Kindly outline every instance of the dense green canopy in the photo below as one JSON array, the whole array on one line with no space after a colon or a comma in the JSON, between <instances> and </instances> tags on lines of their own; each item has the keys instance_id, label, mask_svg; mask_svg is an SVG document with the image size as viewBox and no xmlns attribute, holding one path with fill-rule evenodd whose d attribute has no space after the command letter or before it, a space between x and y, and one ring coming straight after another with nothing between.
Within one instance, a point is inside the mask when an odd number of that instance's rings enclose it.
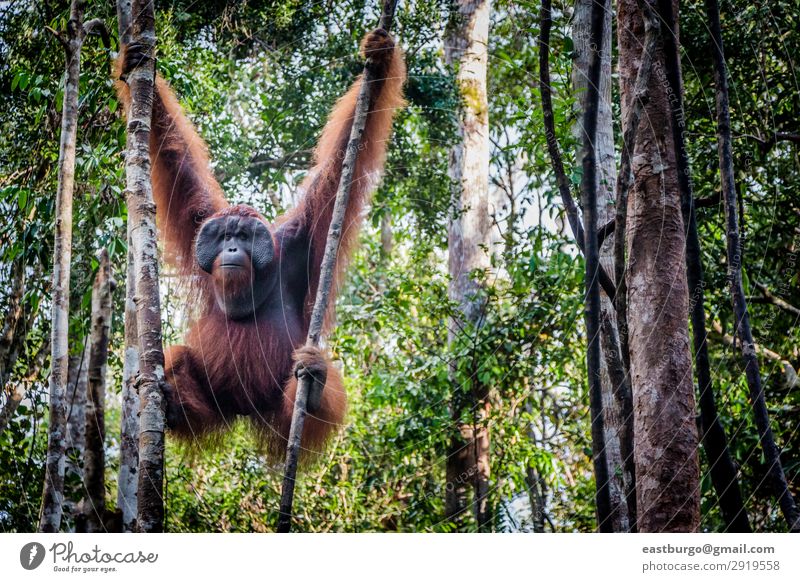
<instances>
[{"instance_id":1,"label":"dense green canopy","mask_svg":"<svg viewBox=\"0 0 800 582\"><path fill-rule=\"evenodd\" d=\"M450 199L447 160L458 102L442 48L448 1L402 1L396 29L409 63L408 104L396 124L385 176L372 204L360 247L337 305L337 327L328 344L343 365L351 404L346 428L301 478L294 503L302 531L449 531L443 518L445 457L452 426L448 405L454 387L447 378L450 361L478 361L480 381L491 387L491 498L497 531L530 529L528 468L545 482L548 530L588 531L594 528L593 483L583 335L583 266L568 232L548 161L537 87L538 2L494 2L490 38L489 89L496 266L482 330L471 341L448 348L446 233ZM234 2L173 0L157 6L158 70L170 81L210 149L216 173L228 197L274 216L291 206L327 111L359 71L358 40L377 20L377 3L291 0ZM774 429L792 491L800 494L800 390L795 370L800 365L798 313L771 303L762 288L799 307L800 184L800 88L794 60L800 52L800 3L792 0L748 4L721 2L730 79L735 161L744 239L744 272L756 340L762 348L762 371ZM9 280L14 263L26 268L24 338L8 382L25 386L27 398L0 436L0 532L36 529L47 437L48 305L64 52L47 29L64 30L69 9L66 0L0 2L0 281ZM111 65L117 46L106 48L93 36L84 45L80 93L70 337L73 352L80 352L87 329L96 250L108 247L117 280L124 281L126 249L122 151L126 140L111 79ZM167 531L269 531L277 521L281 467L267 465L242 425L209 452L168 447L166 483ZM688 141L705 269L707 317L730 335L732 315L726 276L724 214L719 195L712 72L703 2L681 3L681 36ZM785 531L785 525L768 490L738 352L717 333L710 340L714 385L733 456L741 466L743 494L756 531ZM575 155L569 6L558 1L552 51L556 126L574 184L581 182ZM109 499L116 499L123 333L124 285L114 295L107 423ZM185 305L169 271L163 282L166 342L179 341ZM716 532L725 528L704 466L702 528ZM111 31L117 29L113 3L89 1L86 16L103 18ZM7 289L0 289L0 313L5 313ZM74 479L67 488L79 497Z\"/></svg>"}]
</instances>

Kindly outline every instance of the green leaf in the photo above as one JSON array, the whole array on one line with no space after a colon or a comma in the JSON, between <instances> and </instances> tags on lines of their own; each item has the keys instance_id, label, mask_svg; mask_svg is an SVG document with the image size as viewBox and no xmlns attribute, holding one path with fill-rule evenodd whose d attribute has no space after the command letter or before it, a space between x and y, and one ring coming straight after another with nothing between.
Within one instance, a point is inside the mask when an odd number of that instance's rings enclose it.
<instances>
[{"instance_id":1,"label":"green leaf","mask_svg":"<svg viewBox=\"0 0 800 582\"><path fill-rule=\"evenodd\" d=\"M563 40L563 49L566 53L570 55L573 53L574 49L574 43L571 37L567 36L565 36Z\"/></svg>"}]
</instances>

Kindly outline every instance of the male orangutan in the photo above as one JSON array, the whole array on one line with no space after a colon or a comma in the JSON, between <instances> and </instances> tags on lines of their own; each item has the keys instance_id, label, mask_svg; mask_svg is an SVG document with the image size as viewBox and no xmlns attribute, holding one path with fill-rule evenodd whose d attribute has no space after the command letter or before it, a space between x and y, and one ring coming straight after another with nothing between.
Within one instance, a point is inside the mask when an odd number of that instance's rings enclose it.
<instances>
[{"instance_id":1,"label":"male orangutan","mask_svg":"<svg viewBox=\"0 0 800 582\"><path fill-rule=\"evenodd\" d=\"M300 204L270 225L258 211L246 205L230 206L210 170L205 145L196 133L166 82L160 76L156 81L150 142L153 193L157 208L157 220L168 260L198 290L199 304L188 306L196 315L182 346L172 346L166 351L167 423L172 433L185 440L221 431L237 416L249 417L275 458L283 453L292 415L298 373L310 373L314 379L302 446L317 450L342 422L347 404L341 378L322 351L303 347L316 293L325 245L361 79L338 101L320 137L313 166L301 187L303 194ZM355 245L364 209L383 165L394 112L403 105L402 90L406 75L403 54L386 31L380 29L369 32L362 42L362 53L374 69L376 84L360 148L336 266L335 282L339 280ZM127 112L131 96L124 79L144 55L132 44L120 56L118 92Z\"/></svg>"}]
</instances>

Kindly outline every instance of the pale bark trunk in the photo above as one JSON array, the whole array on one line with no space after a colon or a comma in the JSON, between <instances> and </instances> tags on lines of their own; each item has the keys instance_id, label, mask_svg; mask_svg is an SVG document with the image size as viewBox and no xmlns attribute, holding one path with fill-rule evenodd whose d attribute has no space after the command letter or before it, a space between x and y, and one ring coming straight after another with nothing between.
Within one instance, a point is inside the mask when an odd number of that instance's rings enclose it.
<instances>
[{"instance_id":1,"label":"pale bark trunk","mask_svg":"<svg viewBox=\"0 0 800 582\"><path fill-rule=\"evenodd\" d=\"M84 457L84 480L87 500L83 505L87 520L87 532L104 532L103 520L105 509L105 407L105 381L112 307L112 292L116 285L111 272L111 268L107 250L103 249L100 255L100 267L95 279L92 295L92 315L89 347L87 404L85 418L86 443Z\"/></svg>"},{"instance_id":2,"label":"pale bark trunk","mask_svg":"<svg viewBox=\"0 0 800 582\"><path fill-rule=\"evenodd\" d=\"M131 106L127 116L126 194L136 266L136 315L139 338L140 360L139 388L140 410L137 528L143 532L163 532L164 507L163 502L165 404L163 389L165 378L158 280L159 274L155 214L151 182L151 163L149 155L149 143L155 72L155 61L151 57L129 73L127 80L131 93ZM154 13L152 0L133 0L132 41L142 45L146 54L154 55L155 45Z\"/></svg>"},{"instance_id":3,"label":"pale bark trunk","mask_svg":"<svg viewBox=\"0 0 800 582\"><path fill-rule=\"evenodd\" d=\"M687 323L689 304L685 265L684 228L672 132L681 130L672 126L670 103L674 98L664 81L664 48L659 45L654 57L654 74L649 81L649 101L644 109L632 165L634 181L628 201L627 246L628 263L627 278L629 313L629 337L636 445L634 452L637 490L638 530L644 532L695 531L699 524L699 470L697 454L698 438L695 420L695 402ZM624 120L635 96L633 91L644 41L644 21L636 0L619 0L618 29L620 64L620 83ZM663 34L678 34L676 29Z\"/></svg>"},{"instance_id":4,"label":"pale bark trunk","mask_svg":"<svg viewBox=\"0 0 800 582\"><path fill-rule=\"evenodd\" d=\"M80 53L84 36L83 25L84 0L72 0L69 20L67 24L67 37L62 39L66 55L65 83L62 112L62 120L56 200L55 238L53 258L51 331L51 375L49 381L49 413L48 442L45 469L45 475L39 524L39 530L43 532L57 532L60 528L63 509L66 436L66 392L68 377L68 340L70 272L72 248L72 207L77 129L79 77L80 73Z\"/></svg>"},{"instance_id":5,"label":"pale bark trunk","mask_svg":"<svg viewBox=\"0 0 800 582\"><path fill-rule=\"evenodd\" d=\"M130 43L131 37L132 5L132 0L117 0L117 10L118 26L119 40L121 45L126 45Z\"/></svg>"},{"instance_id":6,"label":"pale bark trunk","mask_svg":"<svg viewBox=\"0 0 800 582\"><path fill-rule=\"evenodd\" d=\"M488 38L490 7L490 0L457 1L445 41L445 57L448 65L455 69L460 99L458 137L450 152L448 173L454 185L452 195L452 216L448 227L449 267L451 278L448 297L460 307L458 320L450 322L449 341L464 343L464 332L471 334L480 326L484 307L484 300L480 285L470 274L476 269L487 270L490 264L487 246L490 242L489 191L488 175L490 154L487 93ZM480 531L491 527L491 516L488 501L489 467L489 433L486 425L489 409L488 387L477 385L475 370L470 371L472 385L465 390L454 384L460 380L453 364L450 378L454 385L452 415L457 427L447 461L446 516L461 526L467 505L467 484L473 484L476 518Z\"/></svg>"},{"instance_id":7,"label":"pale bark trunk","mask_svg":"<svg viewBox=\"0 0 800 582\"><path fill-rule=\"evenodd\" d=\"M391 212L387 209L381 217L381 257L386 260L390 257L394 244L393 240L392 219Z\"/></svg>"},{"instance_id":8,"label":"pale bark trunk","mask_svg":"<svg viewBox=\"0 0 800 582\"><path fill-rule=\"evenodd\" d=\"M628 505L626 501L629 477L625 472L624 458L620 443L626 420L615 396L615 390L629 390L628 379L623 375L615 380L623 385L616 385L609 372L608 355L620 352L615 310L612 301L605 292L601 290L601 340L605 357L600 358L600 363L606 460L608 466L612 529L616 532L626 532L630 527ZM614 210L616 175L616 163L612 113L611 52L612 14L606 10L604 14L598 111L598 124L595 144L597 167L597 222L600 227L614 219ZM572 129L578 143L583 139L581 116L584 110L588 86L591 16L593 0L576 0L572 24L572 36L574 47L572 82L576 97L577 122ZM600 249L600 262L609 274L614 272L614 234L605 237Z\"/></svg>"},{"instance_id":9,"label":"pale bark trunk","mask_svg":"<svg viewBox=\"0 0 800 582\"><path fill-rule=\"evenodd\" d=\"M135 531L137 510L139 417L138 412L138 396L135 383L139 372L139 354L135 299L136 285L136 267L132 231L133 222L129 220L127 224L127 241L128 245L126 269L123 378L120 447L120 459L117 504L122 513L122 527L125 532ZM131 0L119 0L117 4L119 39L122 44L130 43L131 9Z\"/></svg>"},{"instance_id":10,"label":"pale bark trunk","mask_svg":"<svg viewBox=\"0 0 800 582\"><path fill-rule=\"evenodd\" d=\"M130 532L136 530L138 476L139 402L136 385L139 369L139 354L135 298L135 274L136 270L129 220L128 246L126 274L125 319L122 400L120 449L120 465L118 479L118 493L117 504L122 513L123 531Z\"/></svg>"}]
</instances>

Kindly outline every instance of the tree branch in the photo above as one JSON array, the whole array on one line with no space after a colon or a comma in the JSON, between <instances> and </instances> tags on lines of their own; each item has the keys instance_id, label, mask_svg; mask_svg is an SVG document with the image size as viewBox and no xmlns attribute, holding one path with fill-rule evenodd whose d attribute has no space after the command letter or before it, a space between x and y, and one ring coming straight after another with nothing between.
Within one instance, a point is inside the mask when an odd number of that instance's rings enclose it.
<instances>
[{"instance_id":1,"label":"tree branch","mask_svg":"<svg viewBox=\"0 0 800 582\"><path fill-rule=\"evenodd\" d=\"M719 172L725 207L728 274L735 318L735 331L741 341L741 352L755 420L765 461L768 467L768 473L775 496L780 506L790 531L800 533L800 511L791 493L780 457L780 451L774 439L759 369L759 363L752 332L742 280L743 252L739 230L739 218L737 210L737 192L734 175L729 104L728 73L726 66L721 29L718 0L706 0L711 42L716 101L716 116L719 168Z\"/></svg>"},{"instance_id":2,"label":"tree branch","mask_svg":"<svg viewBox=\"0 0 800 582\"><path fill-rule=\"evenodd\" d=\"M95 18L88 21L84 24L83 29L85 35L96 34L100 36L104 47L108 49L111 49L110 34L103 20L99 18Z\"/></svg>"},{"instance_id":3,"label":"tree branch","mask_svg":"<svg viewBox=\"0 0 800 582\"><path fill-rule=\"evenodd\" d=\"M760 291L766 303L772 304L781 309L796 316L800 317L800 309L790 304L774 294L764 285L758 282L754 282L754 286Z\"/></svg>"},{"instance_id":4,"label":"tree branch","mask_svg":"<svg viewBox=\"0 0 800 582\"><path fill-rule=\"evenodd\" d=\"M279 169L283 168L296 169L304 168L307 164L311 157L312 149L304 149L288 153L282 156L275 158L270 158L260 154L252 156L249 162L248 170L257 172L263 169Z\"/></svg>"},{"instance_id":5,"label":"tree branch","mask_svg":"<svg viewBox=\"0 0 800 582\"><path fill-rule=\"evenodd\" d=\"M374 75L369 57L365 64L349 137L342 164L342 169L320 271L319 281L305 346L318 347L332 287L340 240L362 137L366 123L374 80ZM291 530L292 511L297 469L309 392L313 379L309 373L298 374L296 395L288 439L279 510L278 533L287 533ZM384 0L380 26L384 30L389 31L397 0Z\"/></svg>"},{"instance_id":6,"label":"tree branch","mask_svg":"<svg viewBox=\"0 0 800 582\"><path fill-rule=\"evenodd\" d=\"M780 363L783 368L785 380L784 383L787 388L792 389L800 385L797 372L789 361L779 354L759 344L754 343L754 348L757 353L772 361ZM724 332L722 325L715 320L712 324L712 330L709 335L719 340L726 345L733 348L737 347L739 343L735 337Z\"/></svg>"},{"instance_id":7,"label":"tree branch","mask_svg":"<svg viewBox=\"0 0 800 582\"><path fill-rule=\"evenodd\" d=\"M602 246L607 237L615 232L616 223L615 219L611 219L598 229L597 234L597 242L598 246Z\"/></svg>"},{"instance_id":8,"label":"tree branch","mask_svg":"<svg viewBox=\"0 0 800 582\"><path fill-rule=\"evenodd\" d=\"M65 37L59 32L49 26L43 27L52 34L61 45L64 50L68 52L70 49L69 44Z\"/></svg>"},{"instance_id":9,"label":"tree branch","mask_svg":"<svg viewBox=\"0 0 800 582\"><path fill-rule=\"evenodd\" d=\"M694 208L706 208L718 206L722 201L722 191L720 190L713 194L705 197L694 199Z\"/></svg>"}]
</instances>

